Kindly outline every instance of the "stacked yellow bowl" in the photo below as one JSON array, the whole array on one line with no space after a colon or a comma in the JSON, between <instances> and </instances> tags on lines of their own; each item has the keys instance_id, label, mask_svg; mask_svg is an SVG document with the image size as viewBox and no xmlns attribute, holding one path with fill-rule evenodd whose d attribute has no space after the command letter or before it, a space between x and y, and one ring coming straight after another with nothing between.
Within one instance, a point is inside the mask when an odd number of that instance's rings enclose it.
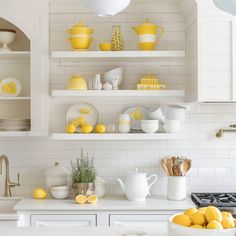
<instances>
[{"instance_id":1,"label":"stacked yellow bowl","mask_svg":"<svg viewBox=\"0 0 236 236\"><path fill-rule=\"evenodd\" d=\"M137 85L137 90L164 90L166 89L166 85L164 84L159 84L159 80L153 75L149 74L141 78L138 84Z\"/></svg>"},{"instance_id":2,"label":"stacked yellow bowl","mask_svg":"<svg viewBox=\"0 0 236 236\"><path fill-rule=\"evenodd\" d=\"M87 81L82 77L78 75L76 75L72 77L69 81L67 87L68 90L88 90L88 88Z\"/></svg>"},{"instance_id":3,"label":"stacked yellow bowl","mask_svg":"<svg viewBox=\"0 0 236 236\"><path fill-rule=\"evenodd\" d=\"M70 37L69 39L73 48L76 50L88 50L90 46L92 38L91 37L92 32L93 34L93 30L86 26L83 22L84 21L80 21L79 23L75 25L70 29L69 30Z\"/></svg>"}]
</instances>

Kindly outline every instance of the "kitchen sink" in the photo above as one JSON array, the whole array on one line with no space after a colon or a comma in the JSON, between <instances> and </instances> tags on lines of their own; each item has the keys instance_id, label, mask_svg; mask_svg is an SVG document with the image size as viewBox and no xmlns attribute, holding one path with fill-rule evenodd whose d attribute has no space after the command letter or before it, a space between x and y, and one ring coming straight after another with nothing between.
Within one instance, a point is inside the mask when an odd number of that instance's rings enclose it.
<instances>
[{"instance_id":1,"label":"kitchen sink","mask_svg":"<svg viewBox=\"0 0 236 236\"><path fill-rule=\"evenodd\" d=\"M15 212L14 207L21 199L19 198L0 198L0 214L12 214L16 213L16 210Z\"/></svg>"}]
</instances>

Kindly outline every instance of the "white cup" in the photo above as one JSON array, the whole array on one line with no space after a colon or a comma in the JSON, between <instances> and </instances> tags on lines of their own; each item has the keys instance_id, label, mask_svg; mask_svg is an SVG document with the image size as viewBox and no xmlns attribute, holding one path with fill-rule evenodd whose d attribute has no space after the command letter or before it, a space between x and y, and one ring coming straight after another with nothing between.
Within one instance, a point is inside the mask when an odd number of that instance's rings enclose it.
<instances>
[{"instance_id":1,"label":"white cup","mask_svg":"<svg viewBox=\"0 0 236 236\"><path fill-rule=\"evenodd\" d=\"M187 190L190 186L190 181L187 187L186 178L187 177L180 176L174 177L176 176L170 176L168 177L167 190L167 199L170 200L176 201L180 201L184 200L187 196Z\"/></svg>"},{"instance_id":2,"label":"white cup","mask_svg":"<svg viewBox=\"0 0 236 236\"><path fill-rule=\"evenodd\" d=\"M180 121L176 120L165 120L164 123L164 129L166 132L167 133L179 133L182 129L182 123L181 125Z\"/></svg>"},{"instance_id":3,"label":"white cup","mask_svg":"<svg viewBox=\"0 0 236 236\"><path fill-rule=\"evenodd\" d=\"M161 108L159 106L158 108L154 108L150 109L148 115L150 119L155 120L159 120L164 121L165 117L164 116Z\"/></svg>"},{"instance_id":4,"label":"white cup","mask_svg":"<svg viewBox=\"0 0 236 236\"><path fill-rule=\"evenodd\" d=\"M120 133L129 133L131 128L131 119L129 114L120 114L119 119L119 126L118 128Z\"/></svg>"}]
</instances>

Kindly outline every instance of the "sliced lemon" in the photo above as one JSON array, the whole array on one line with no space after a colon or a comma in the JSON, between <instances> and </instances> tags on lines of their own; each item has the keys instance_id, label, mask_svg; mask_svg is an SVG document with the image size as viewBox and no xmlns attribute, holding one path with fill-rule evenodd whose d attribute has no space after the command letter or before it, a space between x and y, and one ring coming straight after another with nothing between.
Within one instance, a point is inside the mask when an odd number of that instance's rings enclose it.
<instances>
[{"instance_id":1,"label":"sliced lemon","mask_svg":"<svg viewBox=\"0 0 236 236\"><path fill-rule=\"evenodd\" d=\"M85 204L87 200L86 196L84 195L77 195L76 198L76 202L79 204Z\"/></svg>"},{"instance_id":2,"label":"sliced lemon","mask_svg":"<svg viewBox=\"0 0 236 236\"><path fill-rule=\"evenodd\" d=\"M4 84L0 87L3 87L1 88L3 93L8 94L12 93L11 92L11 88L8 86L10 85Z\"/></svg>"},{"instance_id":3,"label":"sliced lemon","mask_svg":"<svg viewBox=\"0 0 236 236\"><path fill-rule=\"evenodd\" d=\"M17 93L16 86L14 82L9 82L8 85L10 88L10 93L12 94L16 94Z\"/></svg>"},{"instance_id":4,"label":"sliced lemon","mask_svg":"<svg viewBox=\"0 0 236 236\"><path fill-rule=\"evenodd\" d=\"M91 204L96 204L98 200L98 199L96 195L91 195L87 197L87 202Z\"/></svg>"},{"instance_id":5,"label":"sliced lemon","mask_svg":"<svg viewBox=\"0 0 236 236\"><path fill-rule=\"evenodd\" d=\"M80 111L81 114L90 114L90 110L87 108L81 108Z\"/></svg>"}]
</instances>

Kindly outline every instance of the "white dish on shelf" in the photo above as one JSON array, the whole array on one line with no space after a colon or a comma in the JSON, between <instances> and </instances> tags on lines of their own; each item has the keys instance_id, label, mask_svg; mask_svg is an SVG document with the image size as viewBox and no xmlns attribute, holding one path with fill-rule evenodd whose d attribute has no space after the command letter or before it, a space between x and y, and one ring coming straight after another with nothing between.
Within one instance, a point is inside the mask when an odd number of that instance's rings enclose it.
<instances>
[{"instance_id":1,"label":"white dish on shelf","mask_svg":"<svg viewBox=\"0 0 236 236\"><path fill-rule=\"evenodd\" d=\"M12 50L7 46L10 44L14 42L16 38L16 31L11 29L0 29L0 42L3 46L4 47L0 48L0 52L8 52Z\"/></svg>"},{"instance_id":2,"label":"white dish on shelf","mask_svg":"<svg viewBox=\"0 0 236 236\"><path fill-rule=\"evenodd\" d=\"M92 126L95 126L97 123L99 119L99 117L98 113L96 109L92 104L86 103L78 103L73 105L69 108L69 109L67 113L67 124L71 123L74 119L81 117L84 117L88 123ZM77 129L77 132L81 133L81 129L79 126ZM87 114L83 114L85 113L81 111L84 110L88 111L88 113Z\"/></svg>"},{"instance_id":3,"label":"white dish on shelf","mask_svg":"<svg viewBox=\"0 0 236 236\"><path fill-rule=\"evenodd\" d=\"M148 133L150 134L155 133L158 131L159 125L159 120L142 120L141 123L141 127L143 131L143 132Z\"/></svg>"},{"instance_id":4,"label":"white dish on shelf","mask_svg":"<svg viewBox=\"0 0 236 236\"><path fill-rule=\"evenodd\" d=\"M5 78L5 79L1 81L0 86L0 95L6 97L17 97L20 93L22 90L22 86L20 82L18 82L20 81L14 78L12 78L8 77L10 78ZM13 83L15 87L15 93L7 93L3 91L3 86L10 86L8 85ZM9 88L10 90L10 87Z\"/></svg>"},{"instance_id":5,"label":"white dish on shelf","mask_svg":"<svg viewBox=\"0 0 236 236\"><path fill-rule=\"evenodd\" d=\"M114 69L105 73L104 76L104 81L113 84L114 80L118 80L118 84L120 87L122 80L123 72L123 68L121 67Z\"/></svg>"},{"instance_id":6,"label":"white dish on shelf","mask_svg":"<svg viewBox=\"0 0 236 236\"><path fill-rule=\"evenodd\" d=\"M143 107L138 107L132 107L125 109L124 114L129 114L131 118L131 129L136 131L140 131L142 130L141 125L141 120L147 120L148 118L148 112L147 108Z\"/></svg>"}]
</instances>

